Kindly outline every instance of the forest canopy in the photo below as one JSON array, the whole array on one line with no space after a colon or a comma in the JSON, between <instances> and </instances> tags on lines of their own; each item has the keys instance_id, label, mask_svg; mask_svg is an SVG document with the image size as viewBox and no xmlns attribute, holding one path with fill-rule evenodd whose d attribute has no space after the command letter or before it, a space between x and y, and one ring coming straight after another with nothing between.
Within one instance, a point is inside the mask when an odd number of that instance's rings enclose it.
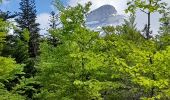
<instances>
[{"instance_id":1,"label":"forest canopy","mask_svg":"<svg viewBox=\"0 0 170 100\"><path fill-rule=\"evenodd\" d=\"M86 26L86 17L90 12L92 3L88 2L84 5L78 4L75 6L70 6L66 7L58 0L56 0L53 4L59 11L57 14L55 11L51 12L48 34L43 36L40 33L39 23L35 22L37 18L35 0L20 0L20 12L14 13L12 14L8 12L0 12L0 99L3 100L170 100L170 10L167 3L160 0L130 0L127 3L128 8L124 10L129 14L128 18L124 20L123 24L114 26L110 25L101 27L100 30L94 30ZM147 15L147 22L142 32L136 26L136 13L137 9ZM153 12L159 12L162 17L159 19L160 27L158 33L154 36L151 29L151 21ZM10 18L15 19L16 25L9 21ZM14 30L13 34L8 34L12 26Z\"/></svg>"}]
</instances>

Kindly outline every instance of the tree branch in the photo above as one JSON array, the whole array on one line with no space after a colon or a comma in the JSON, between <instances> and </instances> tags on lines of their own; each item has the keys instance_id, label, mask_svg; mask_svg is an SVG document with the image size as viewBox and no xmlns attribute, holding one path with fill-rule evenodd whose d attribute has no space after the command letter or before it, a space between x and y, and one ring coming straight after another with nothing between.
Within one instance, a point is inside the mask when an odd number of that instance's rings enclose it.
<instances>
[{"instance_id":1,"label":"tree branch","mask_svg":"<svg viewBox=\"0 0 170 100\"><path fill-rule=\"evenodd\" d=\"M149 13L147 12L142 9L140 9L141 11L147 14Z\"/></svg>"}]
</instances>

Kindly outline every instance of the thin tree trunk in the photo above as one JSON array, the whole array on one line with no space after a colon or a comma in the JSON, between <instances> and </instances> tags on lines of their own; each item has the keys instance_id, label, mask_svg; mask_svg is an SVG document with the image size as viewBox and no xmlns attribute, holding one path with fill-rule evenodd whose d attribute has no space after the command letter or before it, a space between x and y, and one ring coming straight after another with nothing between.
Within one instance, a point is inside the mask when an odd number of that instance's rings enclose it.
<instances>
[{"instance_id":1,"label":"thin tree trunk","mask_svg":"<svg viewBox=\"0 0 170 100\"><path fill-rule=\"evenodd\" d=\"M154 91L155 89L154 85L151 89L150 94L151 99L154 95ZM156 80L154 72L152 74L152 80ZM153 62L152 57L150 57L150 63L152 66Z\"/></svg>"},{"instance_id":2,"label":"thin tree trunk","mask_svg":"<svg viewBox=\"0 0 170 100\"><path fill-rule=\"evenodd\" d=\"M152 12L148 11L148 20L147 33L146 34L148 40L150 37L150 25L151 13ZM151 5L151 0L149 0L149 5Z\"/></svg>"},{"instance_id":3,"label":"thin tree trunk","mask_svg":"<svg viewBox=\"0 0 170 100\"><path fill-rule=\"evenodd\" d=\"M150 35L150 17L151 13L149 12L148 12L148 23L146 37L147 35L147 39L149 39Z\"/></svg>"}]
</instances>

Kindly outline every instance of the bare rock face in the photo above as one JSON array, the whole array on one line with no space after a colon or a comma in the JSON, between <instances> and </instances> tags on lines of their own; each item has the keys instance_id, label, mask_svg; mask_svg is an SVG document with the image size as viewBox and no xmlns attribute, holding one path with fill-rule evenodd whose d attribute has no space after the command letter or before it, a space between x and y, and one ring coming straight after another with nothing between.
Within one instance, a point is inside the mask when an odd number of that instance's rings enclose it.
<instances>
[{"instance_id":1,"label":"bare rock face","mask_svg":"<svg viewBox=\"0 0 170 100\"><path fill-rule=\"evenodd\" d=\"M114 24L112 25L118 24L121 22L119 21L123 19L123 16L121 15L117 15L117 11L114 6L110 5L104 5L92 11L87 15L86 19L86 23L88 27L90 27L94 28L100 26L102 26L100 27L110 25Z\"/></svg>"},{"instance_id":2,"label":"bare rock face","mask_svg":"<svg viewBox=\"0 0 170 100\"><path fill-rule=\"evenodd\" d=\"M97 21L109 16L114 15L112 14L117 14L117 12L115 8L113 6L109 5L104 5L94 10L87 15L87 22L92 21Z\"/></svg>"}]
</instances>

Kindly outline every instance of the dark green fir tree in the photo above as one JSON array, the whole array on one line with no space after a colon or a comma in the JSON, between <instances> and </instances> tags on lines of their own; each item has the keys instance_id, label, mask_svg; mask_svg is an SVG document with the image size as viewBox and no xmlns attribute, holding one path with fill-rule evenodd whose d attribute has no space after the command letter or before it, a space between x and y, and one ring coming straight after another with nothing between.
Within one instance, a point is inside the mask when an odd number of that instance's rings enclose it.
<instances>
[{"instance_id":1,"label":"dark green fir tree","mask_svg":"<svg viewBox=\"0 0 170 100\"><path fill-rule=\"evenodd\" d=\"M36 58L38 54L39 44L39 37L40 39L39 31L40 29L38 28L39 24L37 23L36 22L36 14L37 10L36 12L35 0L21 0L20 4L20 8L21 12L19 12L19 16L16 20L17 24L18 22L18 27L23 31L25 29L27 29L29 32L29 41L28 46L29 44L29 50L28 50L30 58Z\"/></svg>"},{"instance_id":2,"label":"dark green fir tree","mask_svg":"<svg viewBox=\"0 0 170 100\"><path fill-rule=\"evenodd\" d=\"M36 71L34 66L35 64L36 59L39 54L39 45L40 39L39 30L40 30L38 26L39 26L39 23L36 23L36 16L37 18L36 14L37 10L36 12L35 0L21 0L20 5L20 9L21 11L17 14L19 14L18 18L15 19L18 24L19 29L16 32L19 36L21 40L25 42L25 45L27 42L28 48L27 50L29 59L27 59L27 61L26 65L24 69L25 74L26 72L26 77L31 77L29 76L35 75L35 73ZM25 36L28 40L29 41L25 41ZM24 30L27 30L27 32L24 32ZM22 34L25 33L27 34Z\"/></svg>"}]
</instances>

